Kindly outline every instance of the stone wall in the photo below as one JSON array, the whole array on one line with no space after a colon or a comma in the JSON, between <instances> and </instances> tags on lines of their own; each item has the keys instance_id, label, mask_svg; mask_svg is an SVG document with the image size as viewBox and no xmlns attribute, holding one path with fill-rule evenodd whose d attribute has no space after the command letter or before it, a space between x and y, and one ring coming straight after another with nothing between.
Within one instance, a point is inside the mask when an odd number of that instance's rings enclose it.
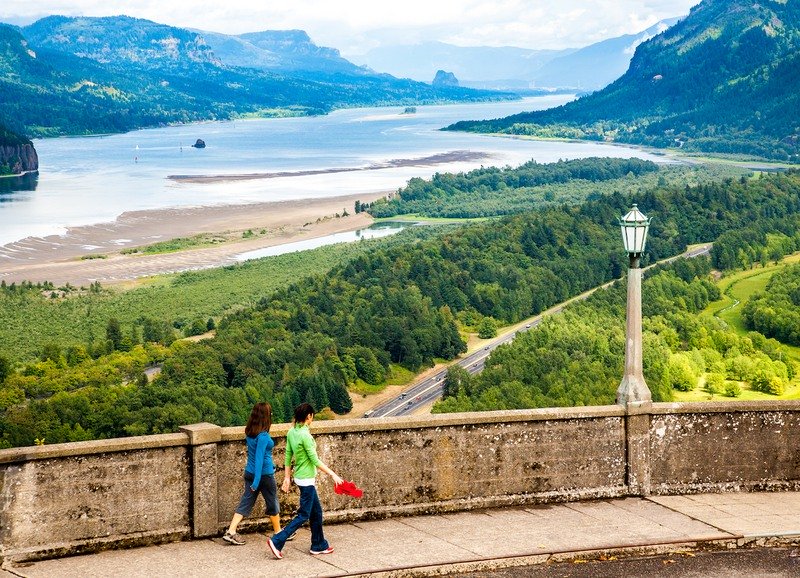
<instances>
[{"instance_id":1,"label":"stone wall","mask_svg":"<svg viewBox=\"0 0 800 578\"><path fill-rule=\"evenodd\" d=\"M718 404L656 404L635 409L616 406L440 415L423 417L315 422L312 427L321 459L346 479L354 480L365 492L361 500L334 494L327 476L320 474L320 492L328 521L363 519L498 506L634 495L757 489L800 489L800 405L796 402L766 403L729 402ZM0 537L4 559L23 560L69 553L222 534L229 521L242 491L242 471L246 458L243 429L196 423L177 434L4 450L0 451L0 502L4 508ZM278 484L281 480L287 424L273 426ZM262 503L241 528L267 529ZM296 506L297 494L282 497L282 514L289 517Z\"/></svg>"},{"instance_id":2,"label":"stone wall","mask_svg":"<svg viewBox=\"0 0 800 578\"><path fill-rule=\"evenodd\" d=\"M433 416L421 419L394 418L313 423L312 430L317 440L319 457L342 477L355 481L365 492L359 500L335 494L327 476L320 474L320 495L329 518L340 520L365 519L415 513L427 513L502 505L623 495L625 491L624 411L616 406L600 408L492 412ZM246 460L242 428L227 428L219 453L219 530L228 522L242 490L242 466ZM274 427L276 465L282 470L286 425ZM282 512L291 514L297 502L287 501L282 504ZM280 470L276 476L279 484L284 477Z\"/></svg>"},{"instance_id":3,"label":"stone wall","mask_svg":"<svg viewBox=\"0 0 800 578\"><path fill-rule=\"evenodd\" d=\"M721 490L752 490L796 488L800 477L800 404L796 402L769 403L757 402L737 402L733 412L731 405L725 402L713 404L655 404L650 426L651 462L651 492L655 494L686 493Z\"/></svg>"},{"instance_id":4,"label":"stone wall","mask_svg":"<svg viewBox=\"0 0 800 578\"><path fill-rule=\"evenodd\" d=\"M177 540L191 536L189 522L190 468L185 435L176 434L14 449L0 451L0 503L2 507L0 538L3 556L21 559L48 557L125 545Z\"/></svg>"}]
</instances>

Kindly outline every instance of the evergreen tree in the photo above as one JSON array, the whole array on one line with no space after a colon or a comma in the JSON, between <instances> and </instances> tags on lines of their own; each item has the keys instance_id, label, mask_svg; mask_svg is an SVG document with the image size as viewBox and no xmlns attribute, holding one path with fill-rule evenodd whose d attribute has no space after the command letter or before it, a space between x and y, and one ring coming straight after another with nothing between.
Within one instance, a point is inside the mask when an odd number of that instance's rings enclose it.
<instances>
[{"instance_id":1,"label":"evergreen tree","mask_svg":"<svg viewBox=\"0 0 800 578\"><path fill-rule=\"evenodd\" d=\"M12 372L12 368L10 360L6 357L0 354L0 383L3 383L7 377Z\"/></svg>"},{"instance_id":2,"label":"evergreen tree","mask_svg":"<svg viewBox=\"0 0 800 578\"><path fill-rule=\"evenodd\" d=\"M106 339L110 344L110 350L119 350L123 337L123 336L119 320L113 317L109 319L106 328Z\"/></svg>"},{"instance_id":3,"label":"evergreen tree","mask_svg":"<svg viewBox=\"0 0 800 578\"><path fill-rule=\"evenodd\" d=\"M353 407L352 401L346 388L340 383L334 383L330 389L329 398L331 410L340 415L345 414L351 411Z\"/></svg>"}]
</instances>

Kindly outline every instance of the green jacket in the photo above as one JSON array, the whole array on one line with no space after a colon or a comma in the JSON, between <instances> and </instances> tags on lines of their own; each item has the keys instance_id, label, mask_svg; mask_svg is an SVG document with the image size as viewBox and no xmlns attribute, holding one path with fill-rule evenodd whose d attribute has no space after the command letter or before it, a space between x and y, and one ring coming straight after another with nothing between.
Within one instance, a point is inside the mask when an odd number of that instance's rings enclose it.
<instances>
[{"instance_id":1,"label":"green jacket","mask_svg":"<svg viewBox=\"0 0 800 578\"><path fill-rule=\"evenodd\" d=\"M285 465L287 469L291 466L293 457L295 462L293 476L296 479L312 479L316 477L316 471L317 467L321 462L318 457L316 451L316 444L307 426L304 425L300 426L294 426L288 431L286 439L286 446Z\"/></svg>"}]
</instances>

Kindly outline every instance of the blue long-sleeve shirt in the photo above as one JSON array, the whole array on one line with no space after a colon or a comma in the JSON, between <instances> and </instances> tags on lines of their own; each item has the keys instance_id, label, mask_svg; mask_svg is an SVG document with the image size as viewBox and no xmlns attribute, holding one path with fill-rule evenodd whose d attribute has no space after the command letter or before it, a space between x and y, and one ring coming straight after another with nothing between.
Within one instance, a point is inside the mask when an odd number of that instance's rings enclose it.
<instances>
[{"instance_id":1,"label":"blue long-sleeve shirt","mask_svg":"<svg viewBox=\"0 0 800 578\"><path fill-rule=\"evenodd\" d=\"M246 436L247 452L248 455L244 473L253 475L254 478L251 487L254 491L258 489L262 475L274 475L275 469L272 457L272 451L274 447L274 442L268 432L265 431L260 433L255 437Z\"/></svg>"}]
</instances>

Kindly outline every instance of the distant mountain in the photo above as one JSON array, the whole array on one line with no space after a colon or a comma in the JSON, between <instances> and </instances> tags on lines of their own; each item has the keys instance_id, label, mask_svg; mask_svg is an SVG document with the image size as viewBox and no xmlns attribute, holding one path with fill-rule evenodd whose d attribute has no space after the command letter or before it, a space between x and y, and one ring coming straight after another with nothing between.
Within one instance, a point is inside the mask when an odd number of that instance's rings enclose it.
<instances>
[{"instance_id":1,"label":"distant mountain","mask_svg":"<svg viewBox=\"0 0 800 578\"><path fill-rule=\"evenodd\" d=\"M642 32L609 39L578 49L552 50L534 50L510 47L462 47L435 42L407 46L399 45L376 48L364 55L351 57L355 62L398 76L428 81L438 69L452 70L459 79L462 86L508 90L529 90L533 89L593 91L603 87L620 77L627 69L636 47L642 42L665 30L680 19L675 18L662 21Z\"/></svg>"},{"instance_id":2,"label":"distant mountain","mask_svg":"<svg viewBox=\"0 0 800 578\"><path fill-rule=\"evenodd\" d=\"M603 90L554 109L520 114L502 119L456 123L451 129L590 139L644 144L661 147L681 147L688 150L746 154L769 158L797 161L800 153L800 91L800 2L771 0L755 4L750 0L704 0L672 28L639 46L625 75Z\"/></svg>"},{"instance_id":3,"label":"distant mountain","mask_svg":"<svg viewBox=\"0 0 800 578\"><path fill-rule=\"evenodd\" d=\"M368 71L341 57L339 51L333 48L321 47L313 43L307 33L301 30L286 30L282 31L266 31L250 33L235 36L209 32L199 32L208 43L216 56L226 65L284 72L316 72L358 75L368 74Z\"/></svg>"},{"instance_id":4,"label":"distant mountain","mask_svg":"<svg viewBox=\"0 0 800 578\"><path fill-rule=\"evenodd\" d=\"M0 120L16 132L36 136L114 132L171 123L230 118L245 114L268 116L321 114L343 106L400 105L512 98L512 95L477 91L459 87L440 87L365 71L338 57L335 50L315 47L302 32L255 34L238 36L266 59L267 50L278 60L274 68L226 65L200 33L124 16L103 18L69 18L55 15L21 28L0 24Z\"/></svg>"},{"instance_id":5,"label":"distant mountain","mask_svg":"<svg viewBox=\"0 0 800 578\"><path fill-rule=\"evenodd\" d=\"M132 64L145 68L182 68L195 64L220 65L210 47L201 36L187 30L159 24L146 20L123 16L94 18L70 18L62 16L49 16L21 29L28 41L37 47L70 54L105 64Z\"/></svg>"},{"instance_id":6,"label":"distant mountain","mask_svg":"<svg viewBox=\"0 0 800 578\"><path fill-rule=\"evenodd\" d=\"M574 50L534 50L512 47L463 47L437 42L431 42L412 45L396 45L376 48L363 55L350 57L352 61L368 66L372 69L388 73L395 76L430 82L437 70L443 69L453 72L462 84L476 83L507 87L512 83L516 87L528 87L530 80L541 67L554 58L574 52Z\"/></svg>"},{"instance_id":7,"label":"distant mountain","mask_svg":"<svg viewBox=\"0 0 800 578\"><path fill-rule=\"evenodd\" d=\"M679 21L679 17L661 21L638 34L625 35L598 42L565 55L556 57L544 64L531 78L537 87L570 88L582 91L594 91L606 86L624 74L627 70L636 48L643 42L663 32Z\"/></svg>"}]
</instances>

